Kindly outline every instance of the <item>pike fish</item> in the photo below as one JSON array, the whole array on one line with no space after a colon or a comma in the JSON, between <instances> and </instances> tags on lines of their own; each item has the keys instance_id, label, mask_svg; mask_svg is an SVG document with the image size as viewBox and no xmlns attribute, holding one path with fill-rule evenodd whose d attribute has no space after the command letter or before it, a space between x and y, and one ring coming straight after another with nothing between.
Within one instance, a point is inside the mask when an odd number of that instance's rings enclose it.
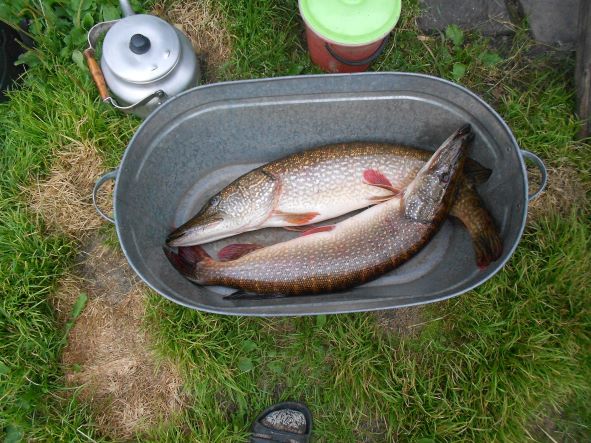
<instances>
[{"instance_id":1,"label":"pike fish","mask_svg":"<svg viewBox=\"0 0 591 443\"><path fill-rule=\"evenodd\" d=\"M336 224L332 229L300 237L249 252L242 256L228 261L213 260L200 246L180 248L178 254L165 246L164 251L173 265L190 280L201 285L221 285L235 288L240 291L230 298L241 298L248 294L289 296L341 291L374 279L392 270L408 260L423 248L439 229L451 207L464 163L467 146L473 138L470 127L466 125L451 135L423 166L412 180L399 195Z\"/></svg>"},{"instance_id":2,"label":"pike fish","mask_svg":"<svg viewBox=\"0 0 591 443\"><path fill-rule=\"evenodd\" d=\"M330 145L296 153L264 165L239 177L210 199L195 216L171 233L167 239L167 245L175 247L203 244L245 232L270 227L297 228L329 219L382 202L400 194L414 178L431 156L432 152L401 146L386 144L350 143ZM458 200L453 206L450 214L460 220L466 227L472 238L478 266L484 268L502 254L502 243L492 218L484 207L473 185L484 181L490 176L491 171L470 159L466 159ZM233 258L225 255L226 249L219 258Z\"/></svg>"}]
</instances>

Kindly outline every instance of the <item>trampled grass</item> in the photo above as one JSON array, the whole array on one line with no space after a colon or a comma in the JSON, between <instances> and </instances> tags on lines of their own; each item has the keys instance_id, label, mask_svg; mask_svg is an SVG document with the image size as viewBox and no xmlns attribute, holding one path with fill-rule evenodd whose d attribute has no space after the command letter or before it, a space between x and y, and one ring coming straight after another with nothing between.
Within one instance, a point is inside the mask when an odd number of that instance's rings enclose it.
<instances>
[{"instance_id":1,"label":"trampled grass","mask_svg":"<svg viewBox=\"0 0 591 443\"><path fill-rule=\"evenodd\" d=\"M550 208L529 225L519 247L506 268L483 286L461 297L426 307L416 334L402 336L383 330L373 314L360 314L278 319L235 318L202 313L181 308L153 294L149 299L146 324L160 353L178 364L185 381L186 407L174 422L160 426L140 438L159 441L246 442L249 426L259 411L277 401L291 399L307 402L313 412L315 441L417 441L525 441L540 437L539 423L556 407L564 413L554 415L551 435L566 441L588 441L590 424L586 401L591 391L590 310L591 267L589 209L574 201L569 214L559 215ZM72 62L49 53L45 63L29 70L20 89L11 93L10 103L0 105L0 289L0 433L9 440L82 441L99 440L89 409L64 387L60 356L66 336L47 300L59 276L70 267L78 245L73 240L47 231L44 221L27 210L22 190L47 174L56 157L72 139L92 142L103 156L106 166L115 167L138 122L101 106L87 74ZM420 11L415 2L404 2L402 19L388 47L372 69L424 72L455 80L475 90L494 106L511 126L521 146L542 156L549 166L571 168L589 189L590 146L573 140L578 126L573 112L572 57L558 63L528 54L532 43L521 28L511 44L497 47L475 33L460 34L455 28L441 35L421 36L413 22ZM217 71L223 80L317 72L307 58L296 2L224 0L217 3L233 37L231 58Z\"/></svg>"}]
</instances>

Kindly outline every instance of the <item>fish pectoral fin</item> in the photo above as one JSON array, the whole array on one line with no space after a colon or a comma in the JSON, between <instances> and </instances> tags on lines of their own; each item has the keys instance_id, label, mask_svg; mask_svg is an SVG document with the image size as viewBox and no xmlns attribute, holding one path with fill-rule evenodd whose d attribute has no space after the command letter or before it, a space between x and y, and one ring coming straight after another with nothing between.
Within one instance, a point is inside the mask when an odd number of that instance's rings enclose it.
<instances>
[{"instance_id":1,"label":"fish pectoral fin","mask_svg":"<svg viewBox=\"0 0 591 443\"><path fill-rule=\"evenodd\" d=\"M363 182L366 184L388 190L395 195L401 194L401 189L395 188L386 176L380 172L374 169L368 169L363 172Z\"/></svg>"},{"instance_id":2,"label":"fish pectoral fin","mask_svg":"<svg viewBox=\"0 0 591 443\"><path fill-rule=\"evenodd\" d=\"M321 232L328 232L333 230L336 226L337 225L326 225L322 226L319 226L311 228L306 230L301 233L301 236L305 236Z\"/></svg>"},{"instance_id":3,"label":"fish pectoral fin","mask_svg":"<svg viewBox=\"0 0 591 443\"><path fill-rule=\"evenodd\" d=\"M225 300L256 300L267 299L282 298L287 296L284 294L264 294L266 295L251 293L247 292L243 290L239 290L229 295L222 298Z\"/></svg>"},{"instance_id":4,"label":"fish pectoral fin","mask_svg":"<svg viewBox=\"0 0 591 443\"><path fill-rule=\"evenodd\" d=\"M203 248L198 245L187 247L178 247L178 253L175 253L169 246L163 246L163 251L170 262L180 273L189 278L193 273L197 264L205 260L210 260L211 258Z\"/></svg>"},{"instance_id":5,"label":"fish pectoral fin","mask_svg":"<svg viewBox=\"0 0 591 443\"><path fill-rule=\"evenodd\" d=\"M278 210L274 210L271 215L280 219L290 224L295 225L306 225L310 223L316 217L321 214L317 212L297 213L290 213Z\"/></svg>"},{"instance_id":6,"label":"fish pectoral fin","mask_svg":"<svg viewBox=\"0 0 591 443\"><path fill-rule=\"evenodd\" d=\"M178 255L183 259L190 263L198 263L206 259L211 258L207 252L199 245L193 245L191 246L184 246L178 247Z\"/></svg>"},{"instance_id":7,"label":"fish pectoral fin","mask_svg":"<svg viewBox=\"0 0 591 443\"><path fill-rule=\"evenodd\" d=\"M244 244L232 244L228 245L221 249L218 253L218 258L222 261L228 261L235 260L247 254L256 250L265 247L259 244L247 243Z\"/></svg>"},{"instance_id":8,"label":"fish pectoral fin","mask_svg":"<svg viewBox=\"0 0 591 443\"><path fill-rule=\"evenodd\" d=\"M194 268L194 263L189 262L187 259L176 253L170 248L164 245L163 251L166 256L175 269L179 272L185 276L191 275Z\"/></svg>"}]
</instances>

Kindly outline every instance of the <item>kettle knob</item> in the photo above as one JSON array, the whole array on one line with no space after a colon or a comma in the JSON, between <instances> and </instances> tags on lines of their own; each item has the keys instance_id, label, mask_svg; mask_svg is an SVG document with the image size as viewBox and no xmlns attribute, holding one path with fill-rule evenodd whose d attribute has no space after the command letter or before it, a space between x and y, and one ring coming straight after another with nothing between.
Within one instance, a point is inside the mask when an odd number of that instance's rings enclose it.
<instances>
[{"instance_id":1,"label":"kettle knob","mask_svg":"<svg viewBox=\"0 0 591 443\"><path fill-rule=\"evenodd\" d=\"M134 34L131 38L129 43L129 47L132 52L139 55L144 54L150 50L151 44L149 39L145 36L141 34Z\"/></svg>"}]
</instances>

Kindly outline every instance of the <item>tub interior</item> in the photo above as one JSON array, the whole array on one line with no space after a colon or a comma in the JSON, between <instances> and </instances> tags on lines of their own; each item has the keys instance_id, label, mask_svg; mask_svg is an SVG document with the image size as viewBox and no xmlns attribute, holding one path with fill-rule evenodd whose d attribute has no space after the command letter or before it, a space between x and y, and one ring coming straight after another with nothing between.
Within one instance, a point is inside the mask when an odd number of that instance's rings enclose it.
<instances>
[{"instance_id":1,"label":"tub interior","mask_svg":"<svg viewBox=\"0 0 591 443\"><path fill-rule=\"evenodd\" d=\"M121 165L114 198L119 240L132 267L153 288L166 297L183 305L212 312L247 315L295 315L346 312L400 307L440 300L467 291L496 273L510 256L520 237L525 213L526 185L519 151L509 130L495 113L474 95L448 82L428 76L390 73L310 76L224 83L196 88L168 101L144 122L130 143ZM169 263L162 251L164 240L170 231L194 214L208 198L235 178L259 165L291 153L325 144L358 141L397 143L434 151L455 129L470 122L476 137L468 155L493 170L491 178L477 189L500 229L504 244L504 255L484 271L477 268L470 239L459 222L449 220L424 250L404 265L375 281L343 293L242 301L222 299L228 289L197 286L182 277ZM275 228L251 232L207 245L206 249L214 253L226 244L238 242L272 243L294 237L294 233Z\"/></svg>"}]
</instances>

